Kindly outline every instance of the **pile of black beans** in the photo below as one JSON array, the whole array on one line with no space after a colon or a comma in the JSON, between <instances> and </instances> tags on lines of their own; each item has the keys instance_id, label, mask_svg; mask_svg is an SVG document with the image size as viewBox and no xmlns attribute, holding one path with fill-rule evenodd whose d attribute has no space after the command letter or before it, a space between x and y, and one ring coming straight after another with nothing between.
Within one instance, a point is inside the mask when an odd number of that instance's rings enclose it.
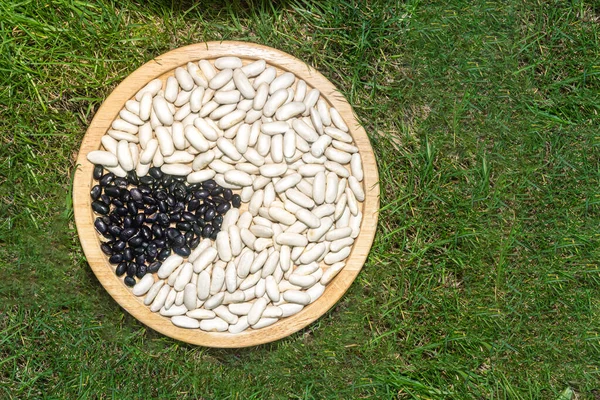
<instances>
[{"instance_id":1,"label":"pile of black beans","mask_svg":"<svg viewBox=\"0 0 600 400\"><path fill-rule=\"evenodd\" d=\"M92 209L98 216L94 224L97 231L108 240L101 244L101 249L109 258L109 262L117 266L115 271L118 276L126 275L124 282L129 286L134 286L137 278L141 278L147 273L157 272L162 262L173 252L184 257L188 256L203 238L215 239L220 230L224 214L233 207L239 208L241 204L240 196L220 186L213 180L195 184L187 184L185 177L171 176L163 173L159 168L153 167L146 176L138 177L133 170L124 178L117 177L111 172L105 173L103 167L96 165L92 176L99 182L91 189Z\"/></svg>"}]
</instances>

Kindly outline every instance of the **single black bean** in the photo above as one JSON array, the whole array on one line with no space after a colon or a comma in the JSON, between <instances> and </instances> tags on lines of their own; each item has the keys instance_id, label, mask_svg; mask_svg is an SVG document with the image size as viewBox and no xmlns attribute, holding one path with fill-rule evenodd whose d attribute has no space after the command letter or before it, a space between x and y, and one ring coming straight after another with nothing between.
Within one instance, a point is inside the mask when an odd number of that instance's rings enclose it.
<instances>
[{"instance_id":1,"label":"single black bean","mask_svg":"<svg viewBox=\"0 0 600 400\"><path fill-rule=\"evenodd\" d=\"M100 197L100 199L99 200L108 205L111 203L111 199L108 195L103 193Z\"/></svg>"},{"instance_id":2,"label":"single black bean","mask_svg":"<svg viewBox=\"0 0 600 400\"><path fill-rule=\"evenodd\" d=\"M158 251L156 243L152 242L151 242L145 250L145 253L150 257L156 257L158 253Z\"/></svg>"},{"instance_id":3,"label":"single black bean","mask_svg":"<svg viewBox=\"0 0 600 400\"><path fill-rule=\"evenodd\" d=\"M176 228L182 231L190 231L192 228L191 223L187 222L177 222L176 224Z\"/></svg>"},{"instance_id":4,"label":"single black bean","mask_svg":"<svg viewBox=\"0 0 600 400\"><path fill-rule=\"evenodd\" d=\"M144 241L144 237L142 235L138 234L134 236L128 241L128 242L131 247L137 247L141 246Z\"/></svg>"},{"instance_id":5,"label":"single black bean","mask_svg":"<svg viewBox=\"0 0 600 400\"><path fill-rule=\"evenodd\" d=\"M186 195L185 200L184 200L186 204L193 199L193 194L188 192Z\"/></svg>"},{"instance_id":6,"label":"single black bean","mask_svg":"<svg viewBox=\"0 0 600 400\"><path fill-rule=\"evenodd\" d=\"M115 178L115 176L114 174L109 172L101 177L99 180L99 184L104 187L105 186L109 185Z\"/></svg>"},{"instance_id":7,"label":"single black bean","mask_svg":"<svg viewBox=\"0 0 600 400\"><path fill-rule=\"evenodd\" d=\"M241 206L241 198L239 194L234 194L231 199L232 205L233 207L238 208Z\"/></svg>"},{"instance_id":8,"label":"single black bean","mask_svg":"<svg viewBox=\"0 0 600 400\"><path fill-rule=\"evenodd\" d=\"M208 224L203 228L202 233L202 237L207 238L212 234L214 229L212 225L210 224Z\"/></svg>"},{"instance_id":9,"label":"single black bean","mask_svg":"<svg viewBox=\"0 0 600 400\"><path fill-rule=\"evenodd\" d=\"M128 264L127 272L127 276L133 277L136 274L137 270L137 266L135 263L131 262L129 263Z\"/></svg>"},{"instance_id":10,"label":"single black bean","mask_svg":"<svg viewBox=\"0 0 600 400\"><path fill-rule=\"evenodd\" d=\"M95 220L94 224L97 231L102 234L106 233L108 231L108 227L101 217L97 217Z\"/></svg>"},{"instance_id":11,"label":"single black bean","mask_svg":"<svg viewBox=\"0 0 600 400\"><path fill-rule=\"evenodd\" d=\"M104 254L109 255L109 256L113 254L112 246L107 243L102 243L100 246L100 248Z\"/></svg>"},{"instance_id":12,"label":"single black bean","mask_svg":"<svg viewBox=\"0 0 600 400\"><path fill-rule=\"evenodd\" d=\"M226 213L231 207L230 203L221 203L223 204L218 205L216 209L217 213L221 214L222 215Z\"/></svg>"},{"instance_id":13,"label":"single black bean","mask_svg":"<svg viewBox=\"0 0 600 400\"><path fill-rule=\"evenodd\" d=\"M128 265L128 263L126 262L123 262L119 263L115 270L116 275L120 277L121 276L126 273Z\"/></svg>"},{"instance_id":14,"label":"single black bean","mask_svg":"<svg viewBox=\"0 0 600 400\"><path fill-rule=\"evenodd\" d=\"M143 185L142 185L138 187L140 191L143 195L150 195L152 193L152 189L150 187Z\"/></svg>"},{"instance_id":15,"label":"single black bean","mask_svg":"<svg viewBox=\"0 0 600 400\"><path fill-rule=\"evenodd\" d=\"M132 188L130 191L130 195L133 200L136 201L142 201L143 197L143 195L139 188Z\"/></svg>"},{"instance_id":16,"label":"single black bean","mask_svg":"<svg viewBox=\"0 0 600 400\"><path fill-rule=\"evenodd\" d=\"M146 265L142 264L138 264L137 270L136 273L136 277L140 279L144 276L145 276L147 272L147 268Z\"/></svg>"},{"instance_id":17,"label":"single black bean","mask_svg":"<svg viewBox=\"0 0 600 400\"><path fill-rule=\"evenodd\" d=\"M156 179L158 179L162 178L164 174L163 173L160 168L156 167L151 167L148 172L150 176L151 176Z\"/></svg>"},{"instance_id":18,"label":"single black bean","mask_svg":"<svg viewBox=\"0 0 600 400\"><path fill-rule=\"evenodd\" d=\"M189 246L185 245L181 247L175 247L173 250L175 253L183 257L186 257L190 255L191 251Z\"/></svg>"},{"instance_id":19,"label":"single black bean","mask_svg":"<svg viewBox=\"0 0 600 400\"><path fill-rule=\"evenodd\" d=\"M137 256L141 255L145 253L145 249L144 247L140 245L140 246L133 248L133 252L134 256Z\"/></svg>"},{"instance_id":20,"label":"single black bean","mask_svg":"<svg viewBox=\"0 0 600 400\"><path fill-rule=\"evenodd\" d=\"M134 223L134 219L129 216L125 216L123 219L123 227L125 228L129 228L133 227Z\"/></svg>"},{"instance_id":21,"label":"single black bean","mask_svg":"<svg viewBox=\"0 0 600 400\"><path fill-rule=\"evenodd\" d=\"M141 233L145 241L149 241L152 240L153 235L151 230L150 228L146 226L142 226L141 231Z\"/></svg>"},{"instance_id":22,"label":"single black bean","mask_svg":"<svg viewBox=\"0 0 600 400\"><path fill-rule=\"evenodd\" d=\"M122 222L122 218L117 215L113 213L109 216L109 218L112 224L121 224Z\"/></svg>"},{"instance_id":23,"label":"single black bean","mask_svg":"<svg viewBox=\"0 0 600 400\"><path fill-rule=\"evenodd\" d=\"M120 196L120 200L124 202L127 202L131 200L131 197L129 191L125 189L122 189L121 192Z\"/></svg>"},{"instance_id":24,"label":"single black bean","mask_svg":"<svg viewBox=\"0 0 600 400\"><path fill-rule=\"evenodd\" d=\"M130 276L126 276L128 277L125 277L124 282L127 286L131 287L135 286L136 282L134 278Z\"/></svg>"},{"instance_id":25,"label":"single black bean","mask_svg":"<svg viewBox=\"0 0 600 400\"><path fill-rule=\"evenodd\" d=\"M157 215L156 214L147 216L148 215L142 214L137 214L140 215L144 215L145 217L145 221L146 223L151 224L155 223L157 219Z\"/></svg>"},{"instance_id":26,"label":"single black bean","mask_svg":"<svg viewBox=\"0 0 600 400\"><path fill-rule=\"evenodd\" d=\"M171 252L171 250L167 248L161 250L158 255L157 258L159 261L163 261L170 256Z\"/></svg>"},{"instance_id":27,"label":"single black bean","mask_svg":"<svg viewBox=\"0 0 600 400\"><path fill-rule=\"evenodd\" d=\"M193 213L189 212L183 212L182 215L182 219L188 222L194 222L197 218Z\"/></svg>"},{"instance_id":28,"label":"single black bean","mask_svg":"<svg viewBox=\"0 0 600 400\"><path fill-rule=\"evenodd\" d=\"M210 190L210 194L213 196L217 196L222 194L224 190L225 189L220 186L217 186Z\"/></svg>"},{"instance_id":29,"label":"single black bean","mask_svg":"<svg viewBox=\"0 0 600 400\"><path fill-rule=\"evenodd\" d=\"M165 233L166 237L168 240L172 240L179 236L181 236L181 233L175 228L168 228Z\"/></svg>"},{"instance_id":30,"label":"single black bean","mask_svg":"<svg viewBox=\"0 0 600 400\"><path fill-rule=\"evenodd\" d=\"M124 203L118 198L113 198L111 202L111 204L118 208L119 207L123 207L124 205Z\"/></svg>"},{"instance_id":31,"label":"single black bean","mask_svg":"<svg viewBox=\"0 0 600 400\"><path fill-rule=\"evenodd\" d=\"M153 224L151 228L153 234L155 238L159 238L163 237L164 233L164 231L162 227L158 224Z\"/></svg>"},{"instance_id":32,"label":"single black bean","mask_svg":"<svg viewBox=\"0 0 600 400\"><path fill-rule=\"evenodd\" d=\"M210 238L212 240L216 240L218 232L220 231L216 230L215 230L211 233Z\"/></svg>"},{"instance_id":33,"label":"single black bean","mask_svg":"<svg viewBox=\"0 0 600 400\"><path fill-rule=\"evenodd\" d=\"M159 211L165 213L168 211L169 207L166 201L164 200L160 200L157 205Z\"/></svg>"},{"instance_id":34,"label":"single black bean","mask_svg":"<svg viewBox=\"0 0 600 400\"><path fill-rule=\"evenodd\" d=\"M194 192L194 197L197 199L207 199L210 194L210 192L206 189L202 189Z\"/></svg>"},{"instance_id":35,"label":"single black bean","mask_svg":"<svg viewBox=\"0 0 600 400\"><path fill-rule=\"evenodd\" d=\"M116 240L112 247L114 252L120 252L124 250L126 246L126 244L125 242L121 240Z\"/></svg>"},{"instance_id":36,"label":"single black bean","mask_svg":"<svg viewBox=\"0 0 600 400\"><path fill-rule=\"evenodd\" d=\"M127 241L135 235L138 234L139 230L140 229L136 228L130 227L132 228L126 228L121 231L120 236L121 240Z\"/></svg>"},{"instance_id":37,"label":"single black bean","mask_svg":"<svg viewBox=\"0 0 600 400\"><path fill-rule=\"evenodd\" d=\"M188 202L187 206L187 210L190 212L195 211L200 205L200 201L196 199L192 199Z\"/></svg>"},{"instance_id":38,"label":"single black bean","mask_svg":"<svg viewBox=\"0 0 600 400\"><path fill-rule=\"evenodd\" d=\"M198 245L201 240L201 237L199 236L195 236L188 244L191 249L195 249Z\"/></svg>"},{"instance_id":39,"label":"single black bean","mask_svg":"<svg viewBox=\"0 0 600 400\"><path fill-rule=\"evenodd\" d=\"M225 203L227 203L227 200L220 196L214 196L211 198L213 202L217 205Z\"/></svg>"},{"instance_id":40,"label":"single black bean","mask_svg":"<svg viewBox=\"0 0 600 400\"><path fill-rule=\"evenodd\" d=\"M112 254L109 259L109 262L112 264L118 264L123 261L123 255L121 254Z\"/></svg>"},{"instance_id":41,"label":"single black bean","mask_svg":"<svg viewBox=\"0 0 600 400\"><path fill-rule=\"evenodd\" d=\"M155 244L157 248L161 249L166 247L167 245L167 244L166 240L162 239L156 239L151 242Z\"/></svg>"},{"instance_id":42,"label":"single black bean","mask_svg":"<svg viewBox=\"0 0 600 400\"><path fill-rule=\"evenodd\" d=\"M92 200L98 200L100 197L102 193L102 188L100 185L96 185L91 189L90 194Z\"/></svg>"},{"instance_id":43,"label":"single black bean","mask_svg":"<svg viewBox=\"0 0 600 400\"><path fill-rule=\"evenodd\" d=\"M176 212L172 212L169 216L169 221L172 222L177 222L181 220L181 213Z\"/></svg>"},{"instance_id":44,"label":"single black bean","mask_svg":"<svg viewBox=\"0 0 600 400\"><path fill-rule=\"evenodd\" d=\"M137 214L134 219L135 223L138 227L142 226L146 220L146 216L143 214Z\"/></svg>"},{"instance_id":45,"label":"single black bean","mask_svg":"<svg viewBox=\"0 0 600 400\"><path fill-rule=\"evenodd\" d=\"M230 201L232 199L233 193L231 189L224 189L223 194L223 198L228 201Z\"/></svg>"},{"instance_id":46,"label":"single black bean","mask_svg":"<svg viewBox=\"0 0 600 400\"><path fill-rule=\"evenodd\" d=\"M156 204L156 200L153 197L149 196L143 196L143 200L144 204L152 205Z\"/></svg>"},{"instance_id":47,"label":"single black bean","mask_svg":"<svg viewBox=\"0 0 600 400\"><path fill-rule=\"evenodd\" d=\"M102 165L95 165L93 171L93 177L95 180L99 180L102 176L104 169Z\"/></svg>"},{"instance_id":48,"label":"single black bean","mask_svg":"<svg viewBox=\"0 0 600 400\"><path fill-rule=\"evenodd\" d=\"M217 186L216 181L212 179L211 179L204 182L203 183L203 187L208 190L210 191L212 189Z\"/></svg>"},{"instance_id":49,"label":"single black bean","mask_svg":"<svg viewBox=\"0 0 600 400\"><path fill-rule=\"evenodd\" d=\"M127 205L127 209L130 215L135 216L138 212L138 208L135 202L128 202Z\"/></svg>"},{"instance_id":50,"label":"single black bean","mask_svg":"<svg viewBox=\"0 0 600 400\"><path fill-rule=\"evenodd\" d=\"M154 194L155 199L162 201L166 200L167 198L167 193L163 190L156 190Z\"/></svg>"},{"instance_id":51,"label":"single black bean","mask_svg":"<svg viewBox=\"0 0 600 400\"><path fill-rule=\"evenodd\" d=\"M99 214L104 215L108 214L110 210L109 206L105 203L98 200L92 202L91 206L93 211Z\"/></svg>"},{"instance_id":52,"label":"single black bean","mask_svg":"<svg viewBox=\"0 0 600 400\"><path fill-rule=\"evenodd\" d=\"M151 176L147 175L140 178L139 177L139 182L143 185L150 185L154 183L155 181L155 179Z\"/></svg>"},{"instance_id":53,"label":"single black bean","mask_svg":"<svg viewBox=\"0 0 600 400\"><path fill-rule=\"evenodd\" d=\"M111 235L115 237L119 237L122 230L122 229L119 225L115 224L108 226L108 231Z\"/></svg>"},{"instance_id":54,"label":"single black bean","mask_svg":"<svg viewBox=\"0 0 600 400\"><path fill-rule=\"evenodd\" d=\"M163 264L159 261L155 261L148 266L147 271L147 272L151 273L155 273L158 272L158 271L162 265Z\"/></svg>"},{"instance_id":55,"label":"single black bean","mask_svg":"<svg viewBox=\"0 0 600 400\"><path fill-rule=\"evenodd\" d=\"M204 220L208 222L212 221L215 217L216 215L216 211L214 207L209 207L206 211L204 215Z\"/></svg>"},{"instance_id":56,"label":"single black bean","mask_svg":"<svg viewBox=\"0 0 600 400\"><path fill-rule=\"evenodd\" d=\"M186 238L182 235L181 235L179 236L178 236L171 241L172 245L173 248L180 247L184 246L186 242L185 239Z\"/></svg>"},{"instance_id":57,"label":"single black bean","mask_svg":"<svg viewBox=\"0 0 600 400\"><path fill-rule=\"evenodd\" d=\"M122 252L123 260L128 261L132 261L134 257L134 256L133 252L131 248L127 248Z\"/></svg>"},{"instance_id":58,"label":"single black bean","mask_svg":"<svg viewBox=\"0 0 600 400\"><path fill-rule=\"evenodd\" d=\"M202 227L199 225L198 221L194 223L192 223L192 228L193 232L197 235L201 235L202 231ZM204 221L201 222L204 223Z\"/></svg>"},{"instance_id":59,"label":"single black bean","mask_svg":"<svg viewBox=\"0 0 600 400\"><path fill-rule=\"evenodd\" d=\"M128 183L134 185L138 185L139 183L139 179L137 175L134 170L128 172L126 178Z\"/></svg>"},{"instance_id":60,"label":"single black bean","mask_svg":"<svg viewBox=\"0 0 600 400\"><path fill-rule=\"evenodd\" d=\"M104 193L108 195L108 196L112 198L121 196L120 195L120 191L119 187L110 185L112 186L106 186L104 189Z\"/></svg>"},{"instance_id":61,"label":"single black bean","mask_svg":"<svg viewBox=\"0 0 600 400\"><path fill-rule=\"evenodd\" d=\"M208 204L202 204L197 210L196 212L196 216L201 215L202 217L204 213L205 213L209 206Z\"/></svg>"},{"instance_id":62,"label":"single black bean","mask_svg":"<svg viewBox=\"0 0 600 400\"><path fill-rule=\"evenodd\" d=\"M127 215L128 213L128 212L127 208L123 207L119 207L115 209L115 213L120 216L123 217Z\"/></svg>"}]
</instances>

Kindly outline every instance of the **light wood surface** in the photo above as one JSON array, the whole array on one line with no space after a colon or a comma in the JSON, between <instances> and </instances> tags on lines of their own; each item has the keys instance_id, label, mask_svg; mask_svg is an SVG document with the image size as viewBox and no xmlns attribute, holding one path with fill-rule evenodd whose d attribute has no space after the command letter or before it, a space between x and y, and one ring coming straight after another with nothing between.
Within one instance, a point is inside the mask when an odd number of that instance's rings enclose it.
<instances>
[{"instance_id":1,"label":"light wood surface","mask_svg":"<svg viewBox=\"0 0 600 400\"><path fill-rule=\"evenodd\" d=\"M180 48L164 54L145 64L130 75L113 91L98 110L83 139L79 152L73 192L75 221L82 246L89 264L100 282L119 305L145 325L163 334L182 341L203 346L229 348L253 346L270 342L283 338L307 326L333 307L348 289L363 266L372 244L377 224L379 200L378 172L373 152L367 135L354 116L352 108L345 99L326 78L317 71L291 55L268 47L250 43L227 41L201 43ZM363 218L360 235L356 240L346 266L327 287L322 297L294 316L282 319L273 325L259 330L248 330L240 334L218 333L206 333L198 329L190 330L174 326L169 319L152 312L143 303L143 298L134 297L131 291L115 273L107 258L100 250L100 238L93 226L95 216L91 209L90 190L92 186L92 175L93 165L85 158L88 152L100 148L100 140L126 102L149 81L158 77L165 79L172 74L175 68L200 59L212 60L223 56L239 56L246 64L260 58L278 69L278 73L288 71L305 80L310 87L318 88L325 99L338 110L348 126L360 153L364 170L364 186L366 198L362 205Z\"/></svg>"}]
</instances>

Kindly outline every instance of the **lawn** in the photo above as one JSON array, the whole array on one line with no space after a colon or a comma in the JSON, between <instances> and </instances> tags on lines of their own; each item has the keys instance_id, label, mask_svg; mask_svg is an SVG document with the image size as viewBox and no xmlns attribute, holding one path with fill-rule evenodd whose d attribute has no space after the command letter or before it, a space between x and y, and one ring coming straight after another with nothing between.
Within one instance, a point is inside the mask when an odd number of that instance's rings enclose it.
<instances>
[{"instance_id":1,"label":"lawn","mask_svg":"<svg viewBox=\"0 0 600 400\"><path fill-rule=\"evenodd\" d=\"M232 1L220 6L205 2L136 2L0 0L0 398L200 398L207 399L432 398L491 398L600 399L600 195L600 4L592 1L319 1ZM242 40L272 46L306 61L330 79L350 102L371 140L380 172L381 208L376 238L363 271L339 303L314 324L283 340L254 348L222 350L187 345L155 333L124 312L100 285L86 262L74 226L70 193L78 146L96 110L116 85L142 64L171 49L208 40Z\"/></svg>"}]
</instances>

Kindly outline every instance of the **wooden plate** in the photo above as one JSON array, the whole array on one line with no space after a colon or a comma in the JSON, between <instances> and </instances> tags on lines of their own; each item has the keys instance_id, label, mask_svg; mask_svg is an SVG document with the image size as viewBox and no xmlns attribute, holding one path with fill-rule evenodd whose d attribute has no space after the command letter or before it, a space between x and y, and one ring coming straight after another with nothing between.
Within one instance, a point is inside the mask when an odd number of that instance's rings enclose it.
<instances>
[{"instance_id":1,"label":"wooden plate","mask_svg":"<svg viewBox=\"0 0 600 400\"><path fill-rule=\"evenodd\" d=\"M228 41L202 43L179 48L158 57L142 66L126 78L110 95L98 110L83 139L79 152L73 192L75 220L83 250L92 269L100 282L113 298L128 312L145 325L170 337L193 344L214 347L243 347L263 344L283 338L307 326L329 310L342 296L350 286L363 266L373 241L378 218L379 198L378 173L373 152L367 135L354 116L351 106L327 79L317 71L291 55L268 47L249 43ZM360 153L364 170L364 186L366 198L362 205L363 219L360 234L356 240L346 266L327 287L323 295L314 303L306 307L299 313L291 317L285 318L270 326L259 330L248 330L240 334L218 333L206 333L198 329L190 330L174 326L169 319L152 312L114 273L114 268L100 249L100 238L93 226L95 217L91 209L90 190L92 186L92 175L93 165L85 158L88 152L100 148L100 140L126 102L149 81L158 77L165 79L179 66L185 66L189 61L210 60L224 56L239 56L245 63L260 59L277 68L279 73L289 71L305 81L309 87L318 88L323 98L338 110L348 126Z\"/></svg>"}]
</instances>

